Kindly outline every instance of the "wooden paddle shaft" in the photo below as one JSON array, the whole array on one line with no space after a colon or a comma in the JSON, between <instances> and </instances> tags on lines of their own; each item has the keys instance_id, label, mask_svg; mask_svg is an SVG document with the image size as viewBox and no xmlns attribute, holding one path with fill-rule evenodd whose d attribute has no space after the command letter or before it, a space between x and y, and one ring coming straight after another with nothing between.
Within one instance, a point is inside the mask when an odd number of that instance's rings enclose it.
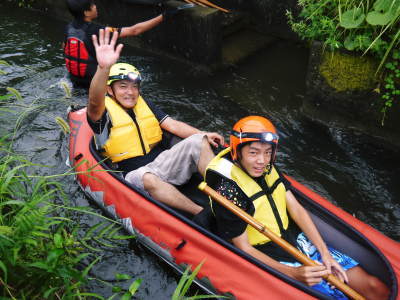
<instances>
[{"instance_id":1,"label":"wooden paddle shaft","mask_svg":"<svg viewBox=\"0 0 400 300\"><path fill-rule=\"evenodd\" d=\"M294 247L289 243L277 235L262 224L244 211L211 188L204 182L199 185L199 189L204 192L223 206L232 212L261 233L268 237L269 239L277 244L290 254L297 260L303 264L307 266L319 266L319 264L308 257L302 253ZM347 285L341 281L335 276L331 274L323 277L323 278L339 289L348 296L353 299L359 300L366 299L359 294Z\"/></svg>"},{"instance_id":2,"label":"wooden paddle shaft","mask_svg":"<svg viewBox=\"0 0 400 300\"><path fill-rule=\"evenodd\" d=\"M199 2L211 7L215 8L222 11L226 13L230 12L229 11L214 4L206 0L197 0L197 2Z\"/></svg>"}]
</instances>

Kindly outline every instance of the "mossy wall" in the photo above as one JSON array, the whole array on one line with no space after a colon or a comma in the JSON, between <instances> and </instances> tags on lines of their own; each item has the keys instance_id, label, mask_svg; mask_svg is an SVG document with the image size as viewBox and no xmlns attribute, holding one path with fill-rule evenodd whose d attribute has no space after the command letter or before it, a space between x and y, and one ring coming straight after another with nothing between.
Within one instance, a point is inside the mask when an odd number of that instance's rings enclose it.
<instances>
[{"instance_id":1,"label":"mossy wall","mask_svg":"<svg viewBox=\"0 0 400 300\"><path fill-rule=\"evenodd\" d=\"M324 51L322 55L319 70L320 74L322 75L329 86L340 92L351 90L373 90L377 87L378 81L375 74L379 64L377 61L368 56L356 56L338 51L334 52L328 51Z\"/></svg>"},{"instance_id":2,"label":"mossy wall","mask_svg":"<svg viewBox=\"0 0 400 300\"><path fill-rule=\"evenodd\" d=\"M400 104L396 102L386 115L384 126L382 126L383 115L381 111L383 104L379 90L379 84L375 74L379 62L367 56L356 55L345 52L334 52L324 51L321 43L314 43L311 48L308 71L306 81L307 93L302 106L304 114L314 120L329 126L348 128L374 136L400 147Z\"/></svg>"}]
</instances>

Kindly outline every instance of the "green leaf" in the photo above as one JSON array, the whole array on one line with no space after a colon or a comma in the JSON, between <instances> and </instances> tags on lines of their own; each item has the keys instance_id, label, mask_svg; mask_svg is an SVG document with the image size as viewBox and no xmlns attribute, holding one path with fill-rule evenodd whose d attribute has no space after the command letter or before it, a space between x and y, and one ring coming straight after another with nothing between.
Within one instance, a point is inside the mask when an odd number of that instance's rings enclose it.
<instances>
[{"instance_id":1,"label":"green leaf","mask_svg":"<svg viewBox=\"0 0 400 300\"><path fill-rule=\"evenodd\" d=\"M131 279L131 276L130 276L126 274L124 274L116 273L115 278L117 280L127 280Z\"/></svg>"},{"instance_id":2,"label":"green leaf","mask_svg":"<svg viewBox=\"0 0 400 300\"><path fill-rule=\"evenodd\" d=\"M63 246L63 239L61 235L62 234L56 233L53 238L54 244L57 248L62 248Z\"/></svg>"},{"instance_id":3,"label":"green leaf","mask_svg":"<svg viewBox=\"0 0 400 300\"><path fill-rule=\"evenodd\" d=\"M49 270L49 266L46 264L42 262L36 262L34 263L28 264L28 266L35 267L40 269L47 270L45 271Z\"/></svg>"},{"instance_id":4,"label":"green leaf","mask_svg":"<svg viewBox=\"0 0 400 300\"><path fill-rule=\"evenodd\" d=\"M130 285L129 290L130 294L133 296L136 292L141 284L142 280L143 279L139 278L137 279Z\"/></svg>"},{"instance_id":5,"label":"green leaf","mask_svg":"<svg viewBox=\"0 0 400 300\"><path fill-rule=\"evenodd\" d=\"M6 226L0 226L0 235L7 235L7 236L11 235L13 231L12 227Z\"/></svg>"},{"instance_id":6,"label":"green leaf","mask_svg":"<svg viewBox=\"0 0 400 300\"><path fill-rule=\"evenodd\" d=\"M378 12L376 11L372 11L367 14L366 21L371 25L377 26L381 25L383 26L388 24L396 18L391 12L383 13Z\"/></svg>"},{"instance_id":7,"label":"green leaf","mask_svg":"<svg viewBox=\"0 0 400 300\"><path fill-rule=\"evenodd\" d=\"M35 240L30 238L26 238L24 241L25 243L34 246L32 247L36 247L38 246L38 242Z\"/></svg>"},{"instance_id":8,"label":"green leaf","mask_svg":"<svg viewBox=\"0 0 400 300\"><path fill-rule=\"evenodd\" d=\"M374 3L373 7L375 11L384 13L389 11L391 10L395 10L400 6L400 2L397 0L378 0Z\"/></svg>"},{"instance_id":9,"label":"green leaf","mask_svg":"<svg viewBox=\"0 0 400 300\"><path fill-rule=\"evenodd\" d=\"M0 65L3 65L10 66L10 64L4 60L0 60Z\"/></svg>"},{"instance_id":10,"label":"green leaf","mask_svg":"<svg viewBox=\"0 0 400 300\"><path fill-rule=\"evenodd\" d=\"M103 300L104 300L104 297L103 297L99 295L94 293L84 292L85 293L80 293L72 296L88 296ZM80 297L78 298L74 298L77 299L81 299Z\"/></svg>"},{"instance_id":11,"label":"green leaf","mask_svg":"<svg viewBox=\"0 0 400 300\"><path fill-rule=\"evenodd\" d=\"M8 94L0 96L0 101L2 101L10 99L13 95L14 94Z\"/></svg>"},{"instance_id":12,"label":"green leaf","mask_svg":"<svg viewBox=\"0 0 400 300\"><path fill-rule=\"evenodd\" d=\"M366 20L369 24L377 26L383 26L388 24L397 19L400 15L400 0L377 0L374 4L373 8L374 10L368 13Z\"/></svg>"},{"instance_id":13,"label":"green leaf","mask_svg":"<svg viewBox=\"0 0 400 300\"><path fill-rule=\"evenodd\" d=\"M118 286L113 286L112 289L113 294L114 293L118 293L122 291L122 288Z\"/></svg>"},{"instance_id":14,"label":"green leaf","mask_svg":"<svg viewBox=\"0 0 400 300\"><path fill-rule=\"evenodd\" d=\"M352 9L344 12L340 21L340 26L345 27L343 28L349 29L358 28L362 24L365 19L365 15L362 8L354 8Z\"/></svg>"},{"instance_id":15,"label":"green leaf","mask_svg":"<svg viewBox=\"0 0 400 300\"><path fill-rule=\"evenodd\" d=\"M61 249L54 249L49 252L49 253L46 260L48 264L53 263L58 260L59 257L65 253L65 250Z\"/></svg>"},{"instance_id":16,"label":"green leaf","mask_svg":"<svg viewBox=\"0 0 400 300\"><path fill-rule=\"evenodd\" d=\"M48 290L45 292L44 291L43 297L46 299L48 299L53 293L54 292L58 290L58 287L53 287L55 288L52 288Z\"/></svg>"},{"instance_id":17,"label":"green leaf","mask_svg":"<svg viewBox=\"0 0 400 300\"><path fill-rule=\"evenodd\" d=\"M349 37L348 35L344 41L344 46L347 50L352 51L357 48L357 44L355 40L352 36L349 35Z\"/></svg>"},{"instance_id":18,"label":"green leaf","mask_svg":"<svg viewBox=\"0 0 400 300\"><path fill-rule=\"evenodd\" d=\"M126 292L126 294L125 292L121 298L121 300L131 300L131 294L128 292Z\"/></svg>"},{"instance_id":19,"label":"green leaf","mask_svg":"<svg viewBox=\"0 0 400 300\"><path fill-rule=\"evenodd\" d=\"M103 257L100 256L98 257L94 260L83 270L82 275L86 277L89 272L94 265Z\"/></svg>"}]
</instances>

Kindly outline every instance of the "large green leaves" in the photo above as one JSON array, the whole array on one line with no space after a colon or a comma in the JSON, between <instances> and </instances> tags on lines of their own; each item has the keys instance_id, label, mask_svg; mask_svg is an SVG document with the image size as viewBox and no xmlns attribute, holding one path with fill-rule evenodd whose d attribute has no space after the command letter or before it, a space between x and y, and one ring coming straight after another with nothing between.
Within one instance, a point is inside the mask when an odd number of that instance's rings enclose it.
<instances>
[{"instance_id":1,"label":"large green leaves","mask_svg":"<svg viewBox=\"0 0 400 300\"><path fill-rule=\"evenodd\" d=\"M360 27L360 26L364 21L366 17L362 8L354 8L344 12L341 17L340 23L340 27L341 26L347 29L352 29Z\"/></svg>"},{"instance_id":2,"label":"large green leaves","mask_svg":"<svg viewBox=\"0 0 400 300\"><path fill-rule=\"evenodd\" d=\"M373 10L367 14L366 21L370 24L376 26L384 26L389 24L397 19L400 15L400 0L378 0L374 3Z\"/></svg>"}]
</instances>

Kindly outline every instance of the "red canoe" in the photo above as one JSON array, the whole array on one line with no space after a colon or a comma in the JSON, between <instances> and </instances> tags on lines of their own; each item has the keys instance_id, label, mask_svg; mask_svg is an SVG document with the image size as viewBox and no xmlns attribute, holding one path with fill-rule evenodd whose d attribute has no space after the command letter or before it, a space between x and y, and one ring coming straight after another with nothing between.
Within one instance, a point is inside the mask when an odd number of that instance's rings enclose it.
<instances>
[{"instance_id":1,"label":"red canoe","mask_svg":"<svg viewBox=\"0 0 400 300\"><path fill-rule=\"evenodd\" d=\"M104 162L98 163L102 159L93 147L92 132L86 121L86 108L69 112L69 122L71 129L69 148L69 160L71 165L76 167L78 174L76 178L83 191L108 213L121 221L129 232L136 235L139 242L179 272L183 272L187 265L196 266L205 261L196 280L197 284L208 293L229 295L237 299L332 299L292 279L256 260L193 222L188 218L171 208L145 195L126 182L118 172L112 172ZM400 244L392 240L334 205L289 177L293 185L293 191L298 199L309 212L327 243L356 259L369 272L377 276L391 288L390 299L400 299L398 288L400 276ZM207 199L193 187L189 194L192 198Z\"/></svg>"}]
</instances>

